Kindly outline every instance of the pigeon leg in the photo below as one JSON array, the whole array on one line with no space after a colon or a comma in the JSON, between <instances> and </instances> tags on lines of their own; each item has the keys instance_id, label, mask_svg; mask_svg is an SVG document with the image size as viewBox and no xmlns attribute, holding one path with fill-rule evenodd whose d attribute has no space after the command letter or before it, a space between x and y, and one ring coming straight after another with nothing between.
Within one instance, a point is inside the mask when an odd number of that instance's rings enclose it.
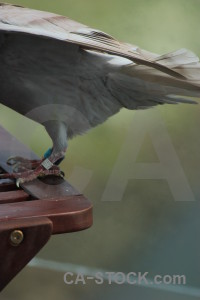
<instances>
[{"instance_id":1,"label":"pigeon leg","mask_svg":"<svg viewBox=\"0 0 200 300\"><path fill-rule=\"evenodd\" d=\"M52 148L49 148L44 155L42 159L34 159L32 160L28 159L18 156L14 156L10 157L7 161L7 164L13 167L13 172L16 172L14 173L25 171L32 170L39 166L44 160L50 156L53 150Z\"/></svg>"},{"instance_id":2,"label":"pigeon leg","mask_svg":"<svg viewBox=\"0 0 200 300\"><path fill-rule=\"evenodd\" d=\"M33 170L28 170L24 172L20 172L8 174L0 174L0 179L10 178L11 179L17 179L16 183L18 187L20 183L23 183L31 181L39 177L42 177L50 175L60 176L63 177L63 173L58 166L53 163L55 163L59 160L61 160L64 156L65 152L61 152L57 153L52 152L52 153L49 158L43 159L38 167L37 167Z\"/></svg>"},{"instance_id":3,"label":"pigeon leg","mask_svg":"<svg viewBox=\"0 0 200 300\"><path fill-rule=\"evenodd\" d=\"M36 168L33 170L26 170L23 172L14 172L10 174L0 174L0 179L5 178L10 178L17 179L17 184L19 187L19 184L31 181L39 177L43 177L48 175L63 176L63 174L58 166L58 164L62 161L65 156L66 151L67 147L67 129L65 123L54 120L53 121L49 121L44 124L47 131L53 142L53 149L48 150L41 161L37 162L33 162L31 163L36 164ZM21 162L26 164L27 160L20 157ZM12 158L9 161L10 165L12 162Z\"/></svg>"}]
</instances>

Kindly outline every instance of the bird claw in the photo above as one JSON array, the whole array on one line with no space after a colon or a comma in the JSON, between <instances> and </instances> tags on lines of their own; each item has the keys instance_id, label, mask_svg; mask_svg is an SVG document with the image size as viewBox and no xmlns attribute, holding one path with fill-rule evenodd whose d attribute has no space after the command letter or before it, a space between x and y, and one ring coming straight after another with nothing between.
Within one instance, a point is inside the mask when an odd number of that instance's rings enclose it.
<instances>
[{"instance_id":1,"label":"bird claw","mask_svg":"<svg viewBox=\"0 0 200 300\"><path fill-rule=\"evenodd\" d=\"M29 182L37 178L43 178L52 175L63 178L65 177L65 173L62 171L57 167L53 170L44 170L39 173L37 173L33 171L27 177L23 177L23 173L21 173L22 177L16 179L16 185L19 189L20 187L20 185L24 183Z\"/></svg>"},{"instance_id":2,"label":"bird claw","mask_svg":"<svg viewBox=\"0 0 200 300\"><path fill-rule=\"evenodd\" d=\"M22 164L20 162L16 162L18 163L13 164L13 168L12 168L14 173L21 172L25 171L30 170L26 165L26 167Z\"/></svg>"},{"instance_id":3,"label":"bird claw","mask_svg":"<svg viewBox=\"0 0 200 300\"><path fill-rule=\"evenodd\" d=\"M34 160L29 160L22 157L15 156L17 157L11 157L7 160L7 164L13 167L13 173L9 174L0 174L0 179L7 178L16 179L16 184L18 188L19 188L21 184L32 181L36 179L41 177L45 177L50 175L57 176L63 178L64 178L65 174L60 169L57 165L54 164L55 161L57 161L57 157L52 160L48 159ZM59 155L56 155L59 157L60 153Z\"/></svg>"},{"instance_id":4,"label":"bird claw","mask_svg":"<svg viewBox=\"0 0 200 300\"><path fill-rule=\"evenodd\" d=\"M66 177L65 176L65 173L62 171L60 171L60 175L58 175L62 178Z\"/></svg>"},{"instance_id":5,"label":"bird claw","mask_svg":"<svg viewBox=\"0 0 200 300\"><path fill-rule=\"evenodd\" d=\"M14 156L16 157L12 156L8 158L7 163L8 165L13 166L20 160L18 160L16 159L20 157L18 157Z\"/></svg>"},{"instance_id":6,"label":"bird claw","mask_svg":"<svg viewBox=\"0 0 200 300\"><path fill-rule=\"evenodd\" d=\"M42 160L38 160L34 159L33 160L24 158L19 156L12 156L7 160L7 164L13 167L13 171L15 172L19 172L31 170L36 168L41 164Z\"/></svg>"},{"instance_id":7,"label":"bird claw","mask_svg":"<svg viewBox=\"0 0 200 300\"><path fill-rule=\"evenodd\" d=\"M20 183L21 185L23 183L23 179L22 178L18 178L17 180L16 178L16 185L19 189L20 187Z\"/></svg>"}]
</instances>

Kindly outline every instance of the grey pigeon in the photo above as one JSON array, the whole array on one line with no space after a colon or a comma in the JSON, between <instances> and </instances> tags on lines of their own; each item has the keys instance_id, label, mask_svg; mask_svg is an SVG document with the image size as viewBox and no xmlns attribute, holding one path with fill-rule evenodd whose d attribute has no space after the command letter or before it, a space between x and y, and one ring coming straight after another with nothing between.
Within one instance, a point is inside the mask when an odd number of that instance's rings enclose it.
<instances>
[{"instance_id":1,"label":"grey pigeon","mask_svg":"<svg viewBox=\"0 0 200 300\"><path fill-rule=\"evenodd\" d=\"M200 97L200 65L198 57L189 50L183 49L170 53L161 56L141 49L136 46L121 42L106 33L88 27L66 17L51 13L34 10L15 5L0 3L0 103L41 124L45 127L54 144L39 162L32 162L31 170L10 174L10 177L18 178L18 183L32 180L39 176L52 174L59 175L60 171L57 165L64 157L67 147L67 140L76 135L81 134L96 126L118 112L124 107L132 110L149 108L159 104L169 103L173 104L179 102L194 103L191 97ZM27 163L26 159L18 158L22 165Z\"/></svg>"}]
</instances>

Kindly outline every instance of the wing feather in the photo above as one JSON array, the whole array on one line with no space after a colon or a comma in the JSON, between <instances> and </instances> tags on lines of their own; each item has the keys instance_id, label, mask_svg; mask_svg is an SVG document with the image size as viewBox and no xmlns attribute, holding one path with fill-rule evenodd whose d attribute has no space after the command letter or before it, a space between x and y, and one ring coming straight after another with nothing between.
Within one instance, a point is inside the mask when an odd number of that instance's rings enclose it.
<instances>
[{"instance_id":1,"label":"wing feather","mask_svg":"<svg viewBox=\"0 0 200 300\"><path fill-rule=\"evenodd\" d=\"M42 36L61 40L79 45L83 48L120 56L132 60L135 64L144 65L158 70L171 76L176 77L181 79L185 79L184 75L183 75L169 67L160 63L153 59L144 56L142 51L141 51L135 46L120 42L109 35L105 33L88 27L66 17L47 12L40 11L9 4L1 3L0 6L0 31L9 32L18 32Z\"/></svg>"}]
</instances>

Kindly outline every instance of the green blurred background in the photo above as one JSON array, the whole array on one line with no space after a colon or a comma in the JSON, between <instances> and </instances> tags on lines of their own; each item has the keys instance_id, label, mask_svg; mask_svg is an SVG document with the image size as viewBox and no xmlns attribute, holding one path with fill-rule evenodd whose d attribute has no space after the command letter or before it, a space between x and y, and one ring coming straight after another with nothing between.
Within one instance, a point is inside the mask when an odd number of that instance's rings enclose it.
<instances>
[{"instance_id":1,"label":"green blurred background","mask_svg":"<svg viewBox=\"0 0 200 300\"><path fill-rule=\"evenodd\" d=\"M199 272L200 266L199 220L200 174L200 119L200 106L182 104L173 106L167 105L156 108L153 113L161 115L185 175L195 198L194 202L175 202L167 181L163 180L129 180L123 198L120 202L110 201L101 201L105 189L135 114L140 113L123 110L102 125L95 128L85 135L70 141L67 157L62 164L62 168L70 182L81 190L94 203L94 224L92 228L82 232L52 237L50 241L40 253L38 257L49 260L123 272L136 271L149 271L151 275L158 274L186 274L188 286L200 288ZM101 29L121 40L161 54L184 47L189 49L200 55L199 29L200 17L200 2L196 0L103 0L99 1L91 0L68 0L46 1L30 0L22 1L18 0L9 2L37 9L49 11L64 15L95 28ZM68 299L131 299L135 297L139 299L194 299L190 296L129 286L110 285L105 284L100 286L90 283L86 285L68 286L63 283L63 272L49 271L42 268L26 267L1 294L1 299L7 300L40 299L44 298L61 300ZM0 105L0 123L20 140L27 145L40 156L49 148L51 142L44 130L41 126ZM137 161L146 163L158 161L151 139L147 134L142 145ZM136 122L138 127L144 126L144 117L148 118L149 110L141 114L141 119ZM124 155L123 160L125 165L131 158ZM113 196L116 188L113 187Z\"/></svg>"}]
</instances>

